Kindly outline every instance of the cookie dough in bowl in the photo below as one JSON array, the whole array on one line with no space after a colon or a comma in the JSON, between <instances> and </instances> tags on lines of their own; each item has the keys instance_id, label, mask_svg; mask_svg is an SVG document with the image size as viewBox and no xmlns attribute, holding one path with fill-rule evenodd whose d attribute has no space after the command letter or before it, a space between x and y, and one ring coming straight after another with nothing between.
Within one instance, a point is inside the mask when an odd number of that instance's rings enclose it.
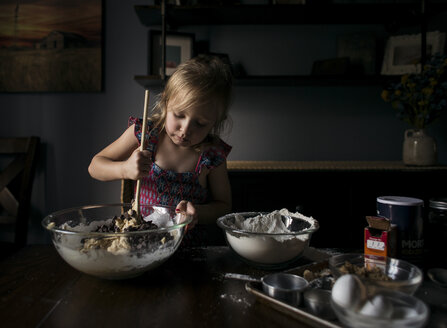
<instances>
[{"instance_id":1,"label":"cookie dough in bowl","mask_svg":"<svg viewBox=\"0 0 447 328\"><path fill-rule=\"evenodd\" d=\"M70 265L81 272L94 276L107 279L125 279L137 276L160 265L174 254L181 242L185 232L185 228L193 219L185 214L175 213L174 207L152 206L144 206L140 213L147 213L141 224L136 219L131 204L110 204L108 205L94 205L78 207L60 211L50 214L42 221L42 225L50 232L53 243L60 256Z\"/></svg>"}]
</instances>

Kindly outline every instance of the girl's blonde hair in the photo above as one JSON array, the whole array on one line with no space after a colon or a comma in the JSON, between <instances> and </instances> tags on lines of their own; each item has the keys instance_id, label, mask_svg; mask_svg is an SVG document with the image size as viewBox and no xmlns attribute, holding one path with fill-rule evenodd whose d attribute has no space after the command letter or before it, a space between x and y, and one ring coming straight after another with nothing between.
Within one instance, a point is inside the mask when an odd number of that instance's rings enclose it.
<instances>
[{"instance_id":1,"label":"girl's blonde hair","mask_svg":"<svg viewBox=\"0 0 447 328\"><path fill-rule=\"evenodd\" d=\"M205 55L199 55L182 64L179 65L168 81L164 89L155 105L151 119L156 127L161 131L165 126L165 121L167 113L168 103L175 100L176 108L183 110L200 106L207 106L218 111L217 119L210 133L210 137L219 136L225 127L228 116L232 93L232 75L230 65L225 62L217 56Z\"/></svg>"}]
</instances>

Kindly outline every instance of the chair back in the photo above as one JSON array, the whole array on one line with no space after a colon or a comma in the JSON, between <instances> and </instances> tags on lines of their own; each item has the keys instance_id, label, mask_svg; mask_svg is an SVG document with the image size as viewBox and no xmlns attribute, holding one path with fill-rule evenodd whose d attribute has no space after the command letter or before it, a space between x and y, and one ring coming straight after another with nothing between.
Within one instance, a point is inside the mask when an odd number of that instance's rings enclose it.
<instances>
[{"instance_id":1,"label":"chair back","mask_svg":"<svg viewBox=\"0 0 447 328\"><path fill-rule=\"evenodd\" d=\"M121 182L121 198L120 196L121 203L131 203L134 198L135 190L135 181L126 179L122 179Z\"/></svg>"},{"instance_id":2,"label":"chair back","mask_svg":"<svg viewBox=\"0 0 447 328\"><path fill-rule=\"evenodd\" d=\"M40 141L39 137L32 136L30 137L6 138L0 138L0 156L1 160L0 165L0 226L7 225L14 225L14 244L20 247L26 245L28 229L30 202L32 188L36 164L37 151Z\"/></svg>"}]
</instances>

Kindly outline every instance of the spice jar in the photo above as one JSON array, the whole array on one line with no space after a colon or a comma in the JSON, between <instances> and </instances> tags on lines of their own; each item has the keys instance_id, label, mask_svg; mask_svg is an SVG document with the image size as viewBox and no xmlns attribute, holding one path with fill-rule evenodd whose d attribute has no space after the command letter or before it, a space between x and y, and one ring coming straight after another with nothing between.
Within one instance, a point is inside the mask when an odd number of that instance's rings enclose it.
<instances>
[{"instance_id":1,"label":"spice jar","mask_svg":"<svg viewBox=\"0 0 447 328\"><path fill-rule=\"evenodd\" d=\"M429 200L429 211L426 229L426 257L428 261L428 268L433 267L442 267L447 268L447 258L445 254L445 243L447 239L447 197L445 198L434 198Z\"/></svg>"}]
</instances>

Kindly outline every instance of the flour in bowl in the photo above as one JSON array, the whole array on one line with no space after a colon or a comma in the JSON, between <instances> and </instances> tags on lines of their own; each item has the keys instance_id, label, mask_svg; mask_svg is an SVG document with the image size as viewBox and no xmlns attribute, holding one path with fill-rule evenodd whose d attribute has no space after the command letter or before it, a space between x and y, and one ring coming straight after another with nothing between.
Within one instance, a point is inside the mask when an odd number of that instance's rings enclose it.
<instances>
[{"instance_id":1,"label":"flour in bowl","mask_svg":"<svg viewBox=\"0 0 447 328\"><path fill-rule=\"evenodd\" d=\"M236 213L225 216L226 220L221 221L226 223L228 227L237 231L226 230L226 236L227 240L233 250L247 260L262 264L270 265L275 264L284 263L295 259L302 255L309 242L311 234L319 227L318 222L311 217L307 217L299 213L292 213L286 209L282 209L265 214L253 213L253 217L248 213Z\"/></svg>"},{"instance_id":2,"label":"flour in bowl","mask_svg":"<svg viewBox=\"0 0 447 328\"><path fill-rule=\"evenodd\" d=\"M280 234L290 233L292 231L286 226L284 218L290 218L299 219L294 222L294 227L293 231L296 232L303 230L315 228L318 224L316 220L311 217L307 217L297 212L293 213L284 208L285 209L277 210L267 214L260 214L256 216L247 218L239 214L235 213L234 227L243 231L259 233Z\"/></svg>"}]
</instances>

